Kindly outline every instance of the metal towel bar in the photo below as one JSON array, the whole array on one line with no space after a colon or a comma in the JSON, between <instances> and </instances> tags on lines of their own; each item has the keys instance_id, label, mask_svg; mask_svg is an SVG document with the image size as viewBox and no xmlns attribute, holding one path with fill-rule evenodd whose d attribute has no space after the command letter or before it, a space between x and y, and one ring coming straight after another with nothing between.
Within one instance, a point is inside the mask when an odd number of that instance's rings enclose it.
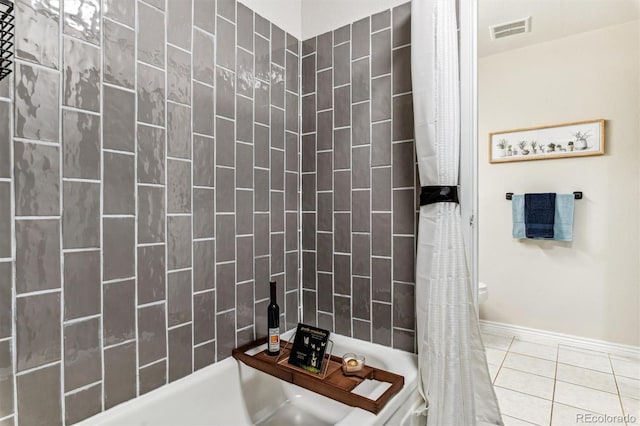
<instances>
[{"instance_id":1,"label":"metal towel bar","mask_svg":"<svg viewBox=\"0 0 640 426\"><path fill-rule=\"evenodd\" d=\"M583 192L579 191L575 191L574 193L573 191L574 197L577 200L579 200L583 198ZM506 193L506 200L512 200L512 196L515 194L511 192L507 192L509 193Z\"/></svg>"}]
</instances>

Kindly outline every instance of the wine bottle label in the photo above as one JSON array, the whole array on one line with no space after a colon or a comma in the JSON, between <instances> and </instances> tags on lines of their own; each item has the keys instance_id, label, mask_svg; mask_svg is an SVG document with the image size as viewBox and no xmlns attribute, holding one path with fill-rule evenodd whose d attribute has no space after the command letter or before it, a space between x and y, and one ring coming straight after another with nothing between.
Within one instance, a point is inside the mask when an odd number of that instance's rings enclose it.
<instances>
[{"instance_id":1,"label":"wine bottle label","mask_svg":"<svg viewBox=\"0 0 640 426\"><path fill-rule=\"evenodd\" d=\"M269 340L268 341L268 348L269 352L278 352L280 348L279 339L279 328L269 328L268 331Z\"/></svg>"}]
</instances>

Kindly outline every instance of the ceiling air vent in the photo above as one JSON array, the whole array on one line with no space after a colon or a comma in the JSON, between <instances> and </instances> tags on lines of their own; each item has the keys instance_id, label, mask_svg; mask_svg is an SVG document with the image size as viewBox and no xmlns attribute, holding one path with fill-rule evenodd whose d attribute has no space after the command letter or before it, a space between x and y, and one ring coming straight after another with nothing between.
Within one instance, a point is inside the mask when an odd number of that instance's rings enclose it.
<instances>
[{"instance_id":1,"label":"ceiling air vent","mask_svg":"<svg viewBox=\"0 0 640 426\"><path fill-rule=\"evenodd\" d=\"M491 38L493 40L507 37L518 34L529 32L531 31L531 16L525 18L517 20L499 24L489 27Z\"/></svg>"}]
</instances>

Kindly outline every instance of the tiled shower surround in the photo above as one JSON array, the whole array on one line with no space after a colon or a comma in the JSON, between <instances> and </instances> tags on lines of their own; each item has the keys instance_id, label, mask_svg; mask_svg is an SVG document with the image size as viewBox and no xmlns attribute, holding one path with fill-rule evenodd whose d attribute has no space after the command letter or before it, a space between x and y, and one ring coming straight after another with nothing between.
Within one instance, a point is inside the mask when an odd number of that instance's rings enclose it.
<instances>
[{"instance_id":1,"label":"tiled shower surround","mask_svg":"<svg viewBox=\"0 0 640 426\"><path fill-rule=\"evenodd\" d=\"M304 305L304 320L357 338L414 351L414 265L416 195L410 69L410 9L408 4L375 15L302 43L235 0L16 0L15 72L0 83L0 425L70 424L173 381L229 356L233 347L265 334L269 278L277 279L282 330L294 328L298 320L300 299Z\"/></svg>"},{"instance_id":2,"label":"tiled shower surround","mask_svg":"<svg viewBox=\"0 0 640 426\"><path fill-rule=\"evenodd\" d=\"M299 40L233 0L64 0L16 0L16 61L14 73L0 84L0 425L71 424L229 356L233 347L265 334L269 278L277 279L282 330L294 327L299 319Z\"/></svg>"},{"instance_id":3,"label":"tiled shower surround","mask_svg":"<svg viewBox=\"0 0 640 426\"><path fill-rule=\"evenodd\" d=\"M303 299L304 320L339 333L413 352L415 339L414 266L417 203L410 52L410 2L305 41L302 45L302 218Z\"/></svg>"}]
</instances>

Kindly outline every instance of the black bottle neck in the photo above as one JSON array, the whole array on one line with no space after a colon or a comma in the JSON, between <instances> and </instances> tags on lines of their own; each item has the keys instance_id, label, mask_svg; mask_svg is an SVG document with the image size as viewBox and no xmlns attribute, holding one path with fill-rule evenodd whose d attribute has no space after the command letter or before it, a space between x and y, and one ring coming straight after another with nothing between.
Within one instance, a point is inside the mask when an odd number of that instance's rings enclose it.
<instances>
[{"instance_id":1,"label":"black bottle neck","mask_svg":"<svg viewBox=\"0 0 640 426\"><path fill-rule=\"evenodd\" d=\"M270 303L271 305L275 305L277 304L276 299L276 283L277 282L273 281L271 282L270 283Z\"/></svg>"}]
</instances>

